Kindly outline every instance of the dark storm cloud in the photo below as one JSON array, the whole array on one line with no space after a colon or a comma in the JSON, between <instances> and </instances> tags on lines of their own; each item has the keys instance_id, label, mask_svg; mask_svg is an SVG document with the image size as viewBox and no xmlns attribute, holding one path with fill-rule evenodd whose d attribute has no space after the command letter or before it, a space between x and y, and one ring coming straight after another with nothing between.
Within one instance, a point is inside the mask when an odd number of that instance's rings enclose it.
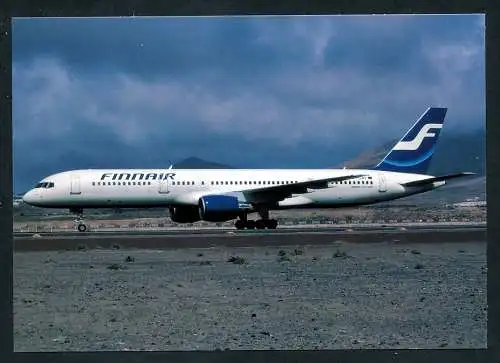
<instances>
[{"instance_id":1,"label":"dark storm cloud","mask_svg":"<svg viewBox=\"0 0 500 363\"><path fill-rule=\"evenodd\" d=\"M318 167L335 165L363 150L400 136L429 105L449 106L446 132L484 127L484 49L483 18L479 16L414 16L370 17L305 17L133 19L24 19L13 22L13 91L14 167L16 190L23 189L45 175L65 169L108 167L168 167L169 163L190 156L197 156L240 167Z\"/></svg>"},{"instance_id":2,"label":"dark storm cloud","mask_svg":"<svg viewBox=\"0 0 500 363\"><path fill-rule=\"evenodd\" d=\"M303 45L296 43L292 46L276 47L276 44L261 42L259 36L258 20L243 20L239 18L197 18L146 18L54 19L40 18L16 21L14 25L13 38L15 61L26 62L43 55L59 59L76 71L84 73L117 71L135 74L148 78L154 78L163 75L179 77L197 77L208 69L215 71L244 74L259 72L269 72L279 69L287 64L302 64L306 55L303 51Z\"/></svg>"}]
</instances>

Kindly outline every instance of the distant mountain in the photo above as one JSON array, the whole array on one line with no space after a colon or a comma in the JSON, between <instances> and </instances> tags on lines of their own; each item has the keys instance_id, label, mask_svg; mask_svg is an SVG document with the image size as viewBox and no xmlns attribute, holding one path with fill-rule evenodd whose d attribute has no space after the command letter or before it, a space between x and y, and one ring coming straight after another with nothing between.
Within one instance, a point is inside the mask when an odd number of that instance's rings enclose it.
<instances>
[{"instance_id":1,"label":"distant mountain","mask_svg":"<svg viewBox=\"0 0 500 363\"><path fill-rule=\"evenodd\" d=\"M196 157L190 157L173 164L173 169L232 169L233 167L215 162L204 160L200 158Z\"/></svg>"},{"instance_id":2,"label":"distant mountain","mask_svg":"<svg viewBox=\"0 0 500 363\"><path fill-rule=\"evenodd\" d=\"M378 164L378 163L388 152L396 143L398 141L397 139L388 142L376 148L367 150L363 152L354 158L343 163L339 165L334 166L334 168L343 168L344 166L347 168L359 168L361 169L366 168L370 168Z\"/></svg>"},{"instance_id":3,"label":"distant mountain","mask_svg":"<svg viewBox=\"0 0 500 363\"><path fill-rule=\"evenodd\" d=\"M486 151L486 143L485 132L481 131L459 134L449 134L443 133L438 142L429 170L429 174L443 174L461 171L468 171L476 173L479 175L485 175ZM389 151L394 146L398 140L393 140L373 149L369 150L362 153L356 157L343 163L334 167L361 168L369 168L375 166Z\"/></svg>"}]
</instances>

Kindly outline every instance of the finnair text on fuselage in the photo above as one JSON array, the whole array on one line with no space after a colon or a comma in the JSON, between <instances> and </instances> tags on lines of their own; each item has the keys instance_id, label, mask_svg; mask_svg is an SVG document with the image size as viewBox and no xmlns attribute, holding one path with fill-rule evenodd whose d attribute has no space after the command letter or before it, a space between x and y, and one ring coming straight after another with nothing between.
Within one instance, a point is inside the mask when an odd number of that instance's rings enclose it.
<instances>
[{"instance_id":1,"label":"finnair text on fuselage","mask_svg":"<svg viewBox=\"0 0 500 363\"><path fill-rule=\"evenodd\" d=\"M138 172L122 172L118 173L102 173L100 180L104 181L110 179L110 177L112 181L132 180L130 181L139 180L146 180L144 181L153 180L165 180L169 178L173 180L176 174L171 172L162 173L150 172L146 173Z\"/></svg>"}]
</instances>

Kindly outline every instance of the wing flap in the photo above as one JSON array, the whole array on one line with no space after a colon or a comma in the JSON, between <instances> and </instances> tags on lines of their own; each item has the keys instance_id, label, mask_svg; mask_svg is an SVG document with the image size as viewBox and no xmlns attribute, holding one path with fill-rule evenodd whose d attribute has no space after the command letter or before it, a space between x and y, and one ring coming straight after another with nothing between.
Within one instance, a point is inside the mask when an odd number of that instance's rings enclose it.
<instances>
[{"instance_id":1,"label":"wing flap","mask_svg":"<svg viewBox=\"0 0 500 363\"><path fill-rule=\"evenodd\" d=\"M448 180L466 176L470 176L475 175L475 173L467 172L462 172L460 173L450 174L441 176L433 177L415 181L408 182L406 183L402 183L403 186L411 187L414 186L422 186L436 182Z\"/></svg>"}]
</instances>

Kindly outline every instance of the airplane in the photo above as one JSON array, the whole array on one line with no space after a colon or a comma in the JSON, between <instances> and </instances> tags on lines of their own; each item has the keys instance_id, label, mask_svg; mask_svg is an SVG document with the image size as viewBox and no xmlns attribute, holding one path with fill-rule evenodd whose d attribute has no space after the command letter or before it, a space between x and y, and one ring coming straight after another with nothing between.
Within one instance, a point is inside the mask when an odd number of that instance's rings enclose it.
<instances>
[{"instance_id":1,"label":"airplane","mask_svg":"<svg viewBox=\"0 0 500 363\"><path fill-rule=\"evenodd\" d=\"M167 208L172 221L178 223L192 223L198 221L220 222L234 220L236 229L277 229L278 220L268 218L271 210L319 208L339 208L366 205L393 200L430 191L445 185L447 180L475 174L466 172L438 176L426 175L446 116L447 108L429 107L400 140L376 166L370 169L178 169L171 167L167 169L96 169L64 171L45 177L23 196L23 201L31 205L46 208L68 208L76 217L75 223L79 232L87 231L82 210L90 208ZM248 214L258 213L260 220L249 220Z\"/></svg>"}]
</instances>

